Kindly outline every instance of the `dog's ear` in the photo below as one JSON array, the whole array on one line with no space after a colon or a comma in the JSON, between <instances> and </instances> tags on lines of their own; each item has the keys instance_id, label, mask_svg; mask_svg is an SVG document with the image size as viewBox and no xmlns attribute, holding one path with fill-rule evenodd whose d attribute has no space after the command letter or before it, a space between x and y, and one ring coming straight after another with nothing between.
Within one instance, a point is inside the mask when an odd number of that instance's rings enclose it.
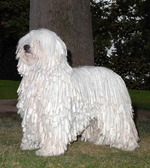
<instances>
[{"instance_id":1,"label":"dog's ear","mask_svg":"<svg viewBox=\"0 0 150 168\"><path fill-rule=\"evenodd\" d=\"M62 60L66 61L67 59L67 48L65 44L61 39L57 39L56 42L56 56L58 60Z\"/></svg>"},{"instance_id":2,"label":"dog's ear","mask_svg":"<svg viewBox=\"0 0 150 168\"><path fill-rule=\"evenodd\" d=\"M19 42L18 43L16 47L16 53L15 51L16 56L17 61L20 57L20 54L19 54L21 46Z\"/></svg>"},{"instance_id":3,"label":"dog's ear","mask_svg":"<svg viewBox=\"0 0 150 168\"><path fill-rule=\"evenodd\" d=\"M16 53L16 59L18 59L17 55L19 51L19 45L17 44L16 50L15 55Z\"/></svg>"}]
</instances>

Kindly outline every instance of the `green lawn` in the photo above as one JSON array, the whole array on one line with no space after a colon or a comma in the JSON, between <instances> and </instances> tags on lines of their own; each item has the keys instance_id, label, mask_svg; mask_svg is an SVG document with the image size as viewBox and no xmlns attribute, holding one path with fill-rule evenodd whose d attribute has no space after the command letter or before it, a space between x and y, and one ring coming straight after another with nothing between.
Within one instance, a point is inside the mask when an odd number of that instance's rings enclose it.
<instances>
[{"instance_id":1,"label":"green lawn","mask_svg":"<svg viewBox=\"0 0 150 168\"><path fill-rule=\"evenodd\" d=\"M143 91L139 90L129 90L130 95L132 100L133 106L136 108L150 110L150 91L146 91L142 90Z\"/></svg>"},{"instance_id":2,"label":"green lawn","mask_svg":"<svg viewBox=\"0 0 150 168\"><path fill-rule=\"evenodd\" d=\"M81 142L80 140L71 144L68 148L68 150L65 154L60 156L46 157L40 157L35 155L35 151L22 151L19 146L20 146L22 136L21 121L18 116L3 118L0 121L0 168L149 168L150 162L150 130L149 132L150 126L150 121L137 121L138 131L139 129L140 141L139 143L141 147L132 152L128 152L120 150L114 148L110 148L107 146L93 145L95 144Z\"/></svg>"},{"instance_id":3,"label":"green lawn","mask_svg":"<svg viewBox=\"0 0 150 168\"><path fill-rule=\"evenodd\" d=\"M20 82L18 81L3 80L0 80L0 99L16 99L18 97L17 94L17 89L18 87Z\"/></svg>"}]
</instances>

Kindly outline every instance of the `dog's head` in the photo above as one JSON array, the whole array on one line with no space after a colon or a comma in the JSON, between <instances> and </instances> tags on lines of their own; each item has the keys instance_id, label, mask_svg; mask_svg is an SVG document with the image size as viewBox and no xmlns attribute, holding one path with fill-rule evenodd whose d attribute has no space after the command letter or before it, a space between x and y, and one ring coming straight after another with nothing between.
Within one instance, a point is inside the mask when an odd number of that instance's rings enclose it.
<instances>
[{"instance_id":1,"label":"dog's head","mask_svg":"<svg viewBox=\"0 0 150 168\"><path fill-rule=\"evenodd\" d=\"M17 56L15 57L19 60L18 65L18 69L19 73L23 75L24 74L31 70L37 70L44 69L48 70L53 69L53 68L58 66L62 63L67 61L66 55L67 57L67 51L66 46L62 40L53 32L46 29L40 29L38 30L33 30L19 40L18 45L16 52Z\"/></svg>"}]
</instances>

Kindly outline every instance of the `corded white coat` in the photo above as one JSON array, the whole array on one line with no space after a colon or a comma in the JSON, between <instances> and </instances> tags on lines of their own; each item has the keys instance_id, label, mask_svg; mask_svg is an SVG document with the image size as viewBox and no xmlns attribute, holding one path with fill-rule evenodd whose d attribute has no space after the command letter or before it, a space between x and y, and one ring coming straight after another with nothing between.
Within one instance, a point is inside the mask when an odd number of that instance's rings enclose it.
<instances>
[{"instance_id":1,"label":"corded white coat","mask_svg":"<svg viewBox=\"0 0 150 168\"><path fill-rule=\"evenodd\" d=\"M84 141L89 141L99 145L104 144L124 150L131 151L138 147L138 136L133 119L133 116L131 102L127 89L124 82L119 75L118 75L111 70L103 67L97 67L87 66L76 68L71 68L67 62L67 52L65 44L63 42L55 33L45 29L41 29L32 31L20 39L17 49L18 71L23 78L18 89L19 96L17 105L19 114L21 115L22 119L23 136L21 146L22 149L39 149L36 154L45 156L58 155L63 154L67 149L67 145L76 140L78 135L82 135L81 139ZM30 46L29 50L25 51L24 46L26 45Z\"/></svg>"}]
</instances>

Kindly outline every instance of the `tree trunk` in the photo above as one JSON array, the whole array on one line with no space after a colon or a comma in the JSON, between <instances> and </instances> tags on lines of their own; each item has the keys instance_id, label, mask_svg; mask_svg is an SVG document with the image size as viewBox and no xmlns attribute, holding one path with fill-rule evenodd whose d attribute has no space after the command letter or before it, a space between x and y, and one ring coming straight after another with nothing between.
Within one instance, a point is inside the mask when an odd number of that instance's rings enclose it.
<instances>
[{"instance_id":1,"label":"tree trunk","mask_svg":"<svg viewBox=\"0 0 150 168\"><path fill-rule=\"evenodd\" d=\"M72 64L73 66L84 65L93 65L94 63L93 41L92 32L91 18L90 7L90 0L36 0L30 0L30 30L35 29L42 28L46 28L51 30L57 33L65 43L72 58Z\"/></svg>"}]
</instances>

